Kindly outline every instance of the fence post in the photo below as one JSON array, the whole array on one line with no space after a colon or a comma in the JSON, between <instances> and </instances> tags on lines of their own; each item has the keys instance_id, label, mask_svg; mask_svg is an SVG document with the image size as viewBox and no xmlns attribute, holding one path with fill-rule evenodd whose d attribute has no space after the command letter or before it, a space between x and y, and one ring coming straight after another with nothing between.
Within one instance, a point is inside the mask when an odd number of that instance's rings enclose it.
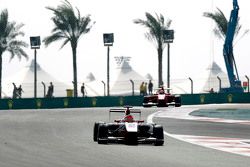
<instances>
[{"instance_id":1,"label":"fence post","mask_svg":"<svg viewBox=\"0 0 250 167\"><path fill-rule=\"evenodd\" d=\"M130 81L132 85L132 96L134 96L134 82L131 78Z\"/></svg>"},{"instance_id":2,"label":"fence post","mask_svg":"<svg viewBox=\"0 0 250 167\"><path fill-rule=\"evenodd\" d=\"M190 77L188 78L191 82L191 94L193 94L193 81Z\"/></svg>"}]
</instances>

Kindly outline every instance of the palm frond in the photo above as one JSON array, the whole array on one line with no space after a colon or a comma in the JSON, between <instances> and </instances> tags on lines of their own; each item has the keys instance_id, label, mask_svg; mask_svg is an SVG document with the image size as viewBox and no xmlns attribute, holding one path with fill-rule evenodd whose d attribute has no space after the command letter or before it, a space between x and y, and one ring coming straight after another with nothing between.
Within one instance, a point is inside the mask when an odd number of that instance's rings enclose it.
<instances>
[{"instance_id":1,"label":"palm frond","mask_svg":"<svg viewBox=\"0 0 250 167\"><path fill-rule=\"evenodd\" d=\"M145 36L148 40L154 42L156 47L162 46L164 45L163 38L163 30L165 30L169 28L171 24L171 20L167 20L167 22L162 14L159 15L155 13L156 17L147 12L145 13L146 17L146 20L138 19L136 19L133 21L135 24L139 24L143 26L149 30L147 31L149 32L145 33Z\"/></svg>"},{"instance_id":2,"label":"palm frond","mask_svg":"<svg viewBox=\"0 0 250 167\"><path fill-rule=\"evenodd\" d=\"M228 21L223 12L218 8L217 7L217 11L214 13L209 12L205 12L204 11L203 16L211 19L215 22L216 26L213 31L217 38L225 40L223 39L225 39L228 27ZM239 34L242 28L242 25L239 24L240 18L239 16L237 22L237 23L235 31L235 35L234 38L236 38ZM248 33L244 33L243 36L246 34ZM244 31L247 32L248 32L248 30Z\"/></svg>"},{"instance_id":3,"label":"palm frond","mask_svg":"<svg viewBox=\"0 0 250 167\"><path fill-rule=\"evenodd\" d=\"M75 14L74 9L72 6L69 2L69 1L65 0L63 3L56 8L50 7L45 7L50 10L54 13L54 15L51 19L55 25L51 32L52 34L44 39L43 42L45 42L46 47L47 46L53 42L60 40L64 38L66 39L62 45L63 48L68 42L74 43L77 42L81 35L82 35L89 32L92 27L91 22L90 15L88 15L84 17L82 17L78 8L76 8L76 12ZM60 35L57 34L61 33L60 34Z\"/></svg>"},{"instance_id":4,"label":"palm frond","mask_svg":"<svg viewBox=\"0 0 250 167\"><path fill-rule=\"evenodd\" d=\"M11 60L16 54L20 60L22 56L26 57L27 58L28 56L24 51L22 48L28 47L28 44L25 42L17 39L18 36L24 36L24 32L21 31L21 28L25 25L23 24L18 24L15 22L9 22L8 19L8 13L7 9L6 9L2 11L0 15L0 49L1 53L5 52L6 51L10 52L11 56Z\"/></svg>"},{"instance_id":5,"label":"palm frond","mask_svg":"<svg viewBox=\"0 0 250 167\"><path fill-rule=\"evenodd\" d=\"M55 33L50 36L44 38L43 41L45 45L46 48L49 44L50 44L56 41L58 41L64 39L68 39L70 38L61 32L57 32Z\"/></svg>"},{"instance_id":6,"label":"palm frond","mask_svg":"<svg viewBox=\"0 0 250 167\"><path fill-rule=\"evenodd\" d=\"M19 59L20 61L22 57L25 57L28 61L28 56L25 51L24 51L22 47L18 46L12 46L14 47L10 47L7 49L11 54L10 60L14 58L16 55Z\"/></svg>"},{"instance_id":7,"label":"palm frond","mask_svg":"<svg viewBox=\"0 0 250 167\"><path fill-rule=\"evenodd\" d=\"M70 39L68 37L67 40L66 38L60 48L61 50L69 41L70 43Z\"/></svg>"},{"instance_id":8,"label":"palm frond","mask_svg":"<svg viewBox=\"0 0 250 167\"><path fill-rule=\"evenodd\" d=\"M225 16L223 12L218 8L217 7L217 11L215 13L205 12L204 12L203 16L210 18L215 22L216 26L215 30L213 31L216 32L217 37L221 38L222 35L224 39L225 38L227 31L228 21ZM219 34L221 35L218 35Z\"/></svg>"}]
</instances>

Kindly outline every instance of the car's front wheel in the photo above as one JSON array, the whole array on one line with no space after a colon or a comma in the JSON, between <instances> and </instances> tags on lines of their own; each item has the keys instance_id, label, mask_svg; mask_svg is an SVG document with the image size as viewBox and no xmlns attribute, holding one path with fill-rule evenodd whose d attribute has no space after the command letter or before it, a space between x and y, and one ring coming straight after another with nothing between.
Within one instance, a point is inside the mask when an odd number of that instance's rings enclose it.
<instances>
[{"instance_id":1,"label":"car's front wheel","mask_svg":"<svg viewBox=\"0 0 250 167\"><path fill-rule=\"evenodd\" d=\"M100 124L98 130L97 138L98 144L107 144L108 142L108 129L107 125L103 124Z\"/></svg>"},{"instance_id":2,"label":"car's front wheel","mask_svg":"<svg viewBox=\"0 0 250 167\"><path fill-rule=\"evenodd\" d=\"M97 139L98 131L100 123L101 122L95 122L93 130L93 139L96 143Z\"/></svg>"}]
</instances>

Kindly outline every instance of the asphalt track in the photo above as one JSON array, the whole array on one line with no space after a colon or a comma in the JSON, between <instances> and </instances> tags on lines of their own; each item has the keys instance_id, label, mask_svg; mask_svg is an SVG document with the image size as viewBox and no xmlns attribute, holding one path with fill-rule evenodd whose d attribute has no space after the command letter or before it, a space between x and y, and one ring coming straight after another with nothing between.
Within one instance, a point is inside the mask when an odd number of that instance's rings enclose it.
<instances>
[{"instance_id":1,"label":"asphalt track","mask_svg":"<svg viewBox=\"0 0 250 167\"><path fill-rule=\"evenodd\" d=\"M164 146L143 145L134 146L130 146L118 144L99 145L93 141L93 126L94 122L99 120L108 121L108 115L107 108L96 108L92 109L67 109L45 110L16 110L0 111L0 167L99 167L97 166L106 167L114 166L125 167L131 166L142 167L240 167L250 167L250 157L225 152L196 145L181 141L171 137L165 136L165 142ZM230 137L241 137L250 139L249 133L250 126L246 125L215 123L201 121L183 120L167 118L153 118L154 122L162 124L168 133L191 135L198 135ZM159 110L158 108L143 108L142 118L146 120L147 116ZM171 108L161 108L161 110L167 110Z\"/></svg>"}]
</instances>

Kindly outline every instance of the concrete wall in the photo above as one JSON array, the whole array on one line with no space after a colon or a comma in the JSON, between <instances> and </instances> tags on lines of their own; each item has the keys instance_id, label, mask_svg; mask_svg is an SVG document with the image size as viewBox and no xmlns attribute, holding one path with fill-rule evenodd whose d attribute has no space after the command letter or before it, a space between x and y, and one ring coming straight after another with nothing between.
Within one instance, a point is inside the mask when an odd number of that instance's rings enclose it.
<instances>
[{"instance_id":1,"label":"concrete wall","mask_svg":"<svg viewBox=\"0 0 250 167\"><path fill-rule=\"evenodd\" d=\"M35 98L12 99L0 99L0 110L15 109L34 109L57 108L70 108L93 107L115 107L127 105L136 106L142 106L143 96L112 96L108 97L84 97L75 98L71 97L51 98L41 98L33 99ZM207 104L226 103L250 103L250 93L215 93L211 94L185 94L181 95L183 105Z\"/></svg>"}]
</instances>

